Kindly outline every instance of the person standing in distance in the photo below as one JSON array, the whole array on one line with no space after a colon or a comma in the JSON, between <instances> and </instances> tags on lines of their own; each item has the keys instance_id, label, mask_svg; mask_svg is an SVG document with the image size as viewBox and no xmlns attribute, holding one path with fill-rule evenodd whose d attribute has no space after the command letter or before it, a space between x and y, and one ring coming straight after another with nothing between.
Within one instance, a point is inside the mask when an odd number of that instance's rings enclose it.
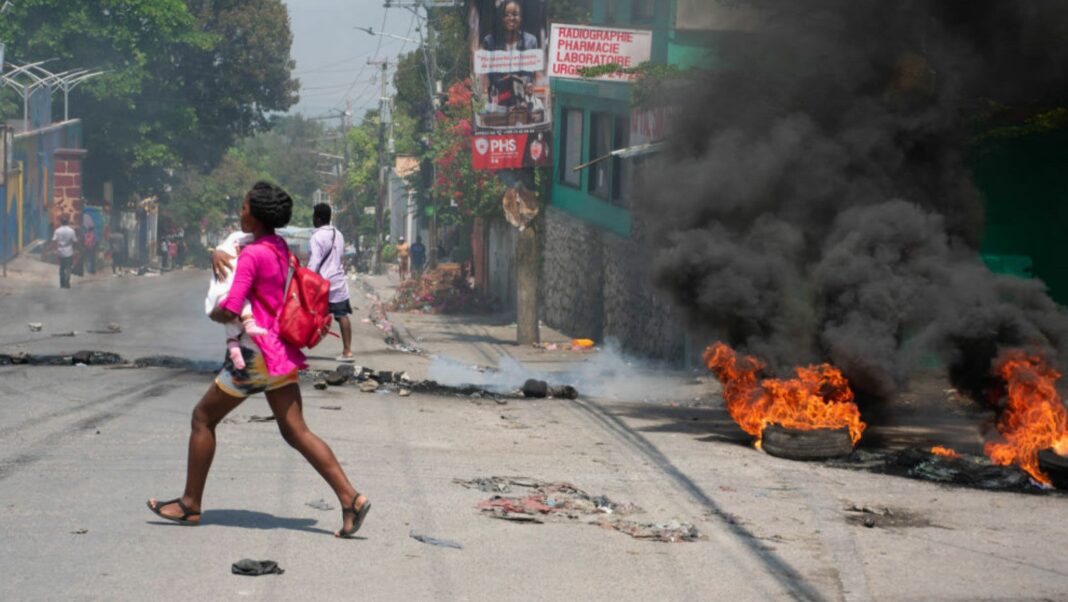
<instances>
[{"instance_id":1,"label":"person standing in distance","mask_svg":"<svg viewBox=\"0 0 1068 602\"><path fill-rule=\"evenodd\" d=\"M399 236L396 248L398 264L398 272L399 280L403 282L410 276L409 264L410 254L410 246L406 241L405 236Z\"/></svg>"},{"instance_id":2,"label":"person standing in distance","mask_svg":"<svg viewBox=\"0 0 1068 602\"><path fill-rule=\"evenodd\" d=\"M77 241L77 236L73 228L69 226L69 216L64 214L60 216L60 226L54 232L52 241L57 253L59 260L59 271L60 287L70 289L70 283L74 249L74 245Z\"/></svg>"},{"instance_id":3,"label":"person standing in distance","mask_svg":"<svg viewBox=\"0 0 1068 602\"><path fill-rule=\"evenodd\" d=\"M350 317L352 310L350 303L350 294L343 266L344 236L331 225L332 211L329 205L320 202L313 209L313 224L316 229L312 235L309 243L310 249L308 268L316 272L330 283L329 309L340 327L343 347L342 354L335 359L342 362L354 362L354 356L351 348L352 330Z\"/></svg>"},{"instance_id":4,"label":"person standing in distance","mask_svg":"<svg viewBox=\"0 0 1068 602\"><path fill-rule=\"evenodd\" d=\"M426 248L421 241L421 237L417 236L415 243L411 245L410 254L411 267L414 273L421 274L424 268L426 257Z\"/></svg>"}]
</instances>

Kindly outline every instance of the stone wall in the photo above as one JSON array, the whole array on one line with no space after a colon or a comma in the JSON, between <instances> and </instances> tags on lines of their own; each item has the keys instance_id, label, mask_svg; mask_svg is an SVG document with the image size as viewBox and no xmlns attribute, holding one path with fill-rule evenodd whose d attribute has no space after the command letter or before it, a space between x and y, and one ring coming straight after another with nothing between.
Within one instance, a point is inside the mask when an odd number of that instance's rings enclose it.
<instances>
[{"instance_id":1,"label":"stone wall","mask_svg":"<svg viewBox=\"0 0 1068 602\"><path fill-rule=\"evenodd\" d=\"M602 244L600 230L549 206L543 224L545 228L541 285L543 314L542 320L572 337L601 340L604 334Z\"/></svg>"},{"instance_id":2,"label":"stone wall","mask_svg":"<svg viewBox=\"0 0 1068 602\"><path fill-rule=\"evenodd\" d=\"M547 324L573 337L589 337L601 342L609 338L618 340L626 353L669 361L682 361L686 352L685 333L680 320L670 304L653 286L646 262L648 256L638 241L617 236L549 206L544 221L545 229L542 272L543 319Z\"/></svg>"}]
</instances>

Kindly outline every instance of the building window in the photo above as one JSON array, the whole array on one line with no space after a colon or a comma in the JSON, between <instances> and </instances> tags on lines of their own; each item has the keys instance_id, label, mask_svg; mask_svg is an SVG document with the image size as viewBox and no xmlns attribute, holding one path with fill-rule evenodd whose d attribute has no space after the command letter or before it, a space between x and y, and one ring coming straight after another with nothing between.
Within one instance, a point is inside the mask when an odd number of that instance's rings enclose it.
<instances>
[{"instance_id":1,"label":"building window","mask_svg":"<svg viewBox=\"0 0 1068 602\"><path fill-rule=\"evenodd\" d=\"M656 8L656 4L654 0L634 0L633 7L633 22L652 22L655 18Z\"/></svg>"},{"instance_id":2,"label":"building window","mask_svg":"<svg viewBox=\"0 0 1068 602\"><path fill-rule=\"evenodd\" d=\"M614 124L614 116L607 113L592 113L591 118L591 127L589 161L594 162L589 168L589 193L605 200L612 200L612 160L608 155L612 152Z\"/></svg>"},{"instance_id":3,"label":"building window","mask_svg":"<svg viewBox=\"0 0 1068 602\"><path fill-rule=\"evenodd\" d=\"M563 136L561 143L563 151L563 169L561 175L561 182L576 187L581 186L581 172L573 169L582 163L582 140L584 124L584 115L582 110L576 109L563 109L562 114L564 123L562 128Z\"/></svg>"}]
</instances>

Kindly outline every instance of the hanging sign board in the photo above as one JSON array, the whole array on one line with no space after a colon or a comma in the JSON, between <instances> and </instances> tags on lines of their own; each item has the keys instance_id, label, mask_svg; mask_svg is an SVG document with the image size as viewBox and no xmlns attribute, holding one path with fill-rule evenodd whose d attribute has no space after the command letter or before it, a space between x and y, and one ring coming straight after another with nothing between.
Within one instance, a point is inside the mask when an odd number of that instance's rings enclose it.
<instances>
[{"instance_id":1,"label":"hanging sign board","mask_svg":"<svg viewBox=\"0 0 1068 602\"><path fill-rule=\"evenodd\" d=\"M552 107L546 70L548 41L545 0L471 0L469 4L473 81L473 102L474 108L472 154L475 169L495 170L529 168L551 165L550 149Z\"/></svg>"},{"instance_id":2,"label":"hanging sign board","mask_svg":"<svg viewBox=\"0 0 1068 602\"><path fill-rule=\"evenodd\" d=\"M634 68L652 59L652 33L648 31L559 24L552 24L549 70L550 78L585 79L581 73L583 69L611 64L626 68ZM611 73L593 79L608 81L633 81L637 74Z\"/></svg>"}]
</instances>

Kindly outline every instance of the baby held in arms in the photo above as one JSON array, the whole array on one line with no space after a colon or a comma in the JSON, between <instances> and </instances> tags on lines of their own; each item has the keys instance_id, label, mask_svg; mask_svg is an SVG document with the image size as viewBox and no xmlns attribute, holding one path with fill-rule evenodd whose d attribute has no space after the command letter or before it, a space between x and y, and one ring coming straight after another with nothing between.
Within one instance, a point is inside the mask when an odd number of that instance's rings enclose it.
<instances>
[{"instance_id":1,"label":"baby held in arms","mask_svg":"<svg viewBox=\"0 0 1068 602\"><path fill-rule=\"evenodd\" d=\"M239 339L243 331L251 336L261 336L266 335L267 331L256 323L253 316L250 302L246 300L242 308L239 320L235 320L225 325L228 354L236 370L244 370L246 366L241 350ZM209 315L228 294L233 283L237 263L224 280L220 281L213 276L209 285L209 289L205 302L205 312ZM240 260L239 253L241 247L252 242L253 236L239 231L229 235L216 249Z\"/></svg>"}]
</instances>

